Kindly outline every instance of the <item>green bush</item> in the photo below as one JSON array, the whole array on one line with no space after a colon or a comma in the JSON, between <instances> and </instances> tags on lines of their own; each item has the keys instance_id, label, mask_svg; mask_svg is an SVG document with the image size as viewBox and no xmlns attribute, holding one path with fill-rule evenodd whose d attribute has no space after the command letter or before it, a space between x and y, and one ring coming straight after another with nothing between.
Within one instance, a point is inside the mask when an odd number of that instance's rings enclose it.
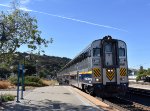
<instances>
[{"instance_id":1,"label":"green bush","mask_svg":"<svg viewBox=\"0 0 150 111\"><path fill-rule=\"evenodd\" d=\"M2 102L14 101L15 97L14 95L6 94L0 96L2 97L0 98Z\"/></svg>"},{"instance_id":2,"label":"green bush","mask_svg":"<svg viewBox=\"0 0 150 111\"><path fill-rule=\"evenodd\" d=\"M9 80L11 84L17 85L17 77L16 76L12 76L8 78L10 79Z\"/></svg>"},{"instance_id":3,"label":"green bush","mask_svg":"<svg viewBox=\"0 0 150 111\"><path fill-rule=\"evenodd\" d=\"M35 76L26 76L25 79L25 81L34 82L39 82L40 80L40 78Z\"/></svg>"},{"instance_id":4,"label":"green bush","mask_svg":"<svg viewBox=\"0 0 150 111\"><path fill-rule=\"evenodd\" d=\"M146 70L142 71L144 72L138 71L138 73L136 79L136 81L142 80L149 75L150 75L150 69Z\"/></svg>"},{"instance_id":5,"label":"green bush","mask_svg":"<svg viewBox=\"0 0 150 111\"><path fill-rule=\"evenodd\" d=\"M25 80L24 83L25 86L33 86L38 87L45 86L41 79L39 78L41 77L30 76L26 76L24 80ZM17 85L17 77L10 77L9 80L12 84ZM20 78L19 82L20 80L20 85L22 82L22 78Z\"/></svg>"},{"instance_id":6,"label":"green bush","mask_svg":"<svg viewBox=\"0 0 150 111\"><path fill-rule=\"evenodd\" d=\"M141 78L142 77L138 75L136 78L136 81L139 81Z\"/></svg>"},{"instance_id":7,"label":"green bush","mask_svg":"<svg viewBox=\"0 0 150 111\"><path fill-rule=\"evenodd\" d=\"M25 81L25 86L30 86L41 87L42 85L42 84L34 82L31 82Z\"/></svg>"}]
</instances>

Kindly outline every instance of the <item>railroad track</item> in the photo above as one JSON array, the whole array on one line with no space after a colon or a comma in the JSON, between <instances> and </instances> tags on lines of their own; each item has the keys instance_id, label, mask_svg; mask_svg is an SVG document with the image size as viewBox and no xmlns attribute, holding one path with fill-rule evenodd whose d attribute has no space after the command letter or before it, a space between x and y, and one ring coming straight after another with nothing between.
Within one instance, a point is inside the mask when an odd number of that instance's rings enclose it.
<instances>
[{"instance_id":1,"label":"railroad track","mask_svg":"<svg viewBox=\"0 0 150 111\"><path fill-rule=\"evenodd\" d=\"M107 104L108 104L113 107L121 111L149 111L150 109L150 107L137 103L124 98L119 97L111 98L103 99L98 97L98 99L99 99Z\"/></svg>"},{"instance_id":2,"label":"railroad track","mask_svg":"<svg viewBox=\"0 0 150 111\"><path fill-rule=\"evenodd\" d=\"M141 89L133 88L129 88L128 92L127 92L126 96L118 97L104 99L100 98L102 101L108 104L113 107L122 111L150 111L150 92L149 90Z\"/></svg>"},{"instance_id":3,"label":"railroad track","mask_svg":"<svg viewBox=\"0 0 150 111\"><path fill-rule=\"evenodd\" d=\"M142 89L137 88L133 88L129 87L128 89L128 93L130 93L142 96L150 97L150 90Z\"/></svg>"},{"instance_id":4,"label":"railroad track","mask_svg":"<svg viewBox=\"0 0 150 111\"><path fill-rule=\"evenodd\" d=\"M102 101L107 104L110 105L110 106L115 108L119 110L120 111L150 111L150 106L148 105L149 106L141 104L138 102L133 101L130 97L133 95L134 94L138 94L138 95L142 94L142 97L144 94L144 97L148 95L146 94L150 94L149 93L141 94L145 92L140 91L142 92L140 93L137 91L135 91L137 93L132 93L134 92L130 93L132 94L131 96L129 92L128 94L127 92L127 96L121 97L107 98L103 99L99 97L95 97L98 99L101 101ZM82 91L82 90L76 87L74 88L76 88ZM133 90L130 89L130 92L133 91ZM85 93L87 93L86 91Z\"/></svg>"},{"instance_id":5,"label":"railroad track","mask_svg":"<svg viewBox=\"0 0 150 111\"><path fill-rule=\"evenodd\" d=\"M150 98L150 92L149 90L141 89L133 88L129 88L128 92L127 92L126 96L112 98L104 99L103 101L108 104L115 108L120 110L123 111L150 111L150 104L149 100L150 102L149 96Z\"/></svg>"},{"instance_id":6,"label":"railroad track","mask_svg":"<svg viewBox=\"0 0 150 111\"><path fill-rule=\"evenodd\" d=\"M141 89L135 88L129 88L129 89L124 98L126 98L130 100L143 105L148 106L150 107L150 90Z\"/></svg>"}]
</instances>

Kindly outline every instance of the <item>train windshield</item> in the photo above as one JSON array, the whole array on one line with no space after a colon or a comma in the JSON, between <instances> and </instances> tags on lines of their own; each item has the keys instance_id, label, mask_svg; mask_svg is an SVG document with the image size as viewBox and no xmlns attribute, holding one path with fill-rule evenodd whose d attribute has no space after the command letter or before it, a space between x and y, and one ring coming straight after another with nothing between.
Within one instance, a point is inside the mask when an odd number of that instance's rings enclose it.
<instances>
[{"instance_id":1,"label":"train windshield","mask_svg":"<svg viewBox=\"0 0 150 111\"><path fill-rule=\"evenodd\" d=\"M107 44L105 47L105 52L112 52L112 45L111 44Z\"/></svg>"},{"instance_id":2,"label":"train windshield","mask_svg":"<svg viewBox=\"0 0 150 111\"><path fill-rule=\"evenodd\" d=\"M100 48L94 48L93 51L93 56L96 57L100 57Z\"/></svg>"},{"instance_id":3,"label":"train windshield","mask_svg":"<svg viewBox=\"0 0 150 111\"><path fill-rule=\"evenodd\" d=\"M115 60L114 62L115 58L115 55L114 50L115 52L115 47L114 46L116 45L110 42L105 42L104 45L104 56L105 62L105 66L111 66L115 65Z\"/></svg>"},{"instance_id":4,"label":"train windshield","mask_svg":"<svg viewBox=\"0 0 150 111\"><path fill-rule=\"evenodd\" d=\"M125 49L123 48L119 48L119 56L125 56Z\"/></svg>"}]
</instances>

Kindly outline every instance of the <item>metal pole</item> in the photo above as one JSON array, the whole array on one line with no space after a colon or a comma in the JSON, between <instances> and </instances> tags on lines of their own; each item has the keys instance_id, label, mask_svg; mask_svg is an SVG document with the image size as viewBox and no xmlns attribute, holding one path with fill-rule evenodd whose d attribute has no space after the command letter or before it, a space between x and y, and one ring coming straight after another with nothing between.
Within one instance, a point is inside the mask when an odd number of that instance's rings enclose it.
<instances>
[{"instance_id":1,"label":"metal pole","mask_svg":"<svg viewBox=\"0 0 150 111\"><path fill-rule=\"evenodd\" d=\"M37 62L38 64L38 60L36 60L36 76L38 76L38 69L37 64L38 66Z\"/></svg>"},{"instance_id":2,"label":"metal pole","mask_svg":"<svg viewBox=\"0 0 150 111\"><path fill-rule=\"evenodd\" d=\"M36 77L37 75L37 60L36 62Z\"/></svg>"},{"instance_id":3,"label":"metal pole","mask_svg":"<svg viewBox=\"0 0 150 111\"><path fill-rule=\"evenodd\" d=\"M18 76L17 80L18 78L17 83L17 101L15 101L19 103L20 102L19 99L19 82L20 70L20 64L18 64Z\"/></svg>"},{"instance_id":4,"label":"metal pole","mask_svg":"<svg viewBox=\"0 0 150 111\"><path fill-rule=\"evenodd\" d=\"M24 65L22 65L22 86L21 95L21 99L23 99L23 95L24 87Z\"/></svg>"}]
</instances>

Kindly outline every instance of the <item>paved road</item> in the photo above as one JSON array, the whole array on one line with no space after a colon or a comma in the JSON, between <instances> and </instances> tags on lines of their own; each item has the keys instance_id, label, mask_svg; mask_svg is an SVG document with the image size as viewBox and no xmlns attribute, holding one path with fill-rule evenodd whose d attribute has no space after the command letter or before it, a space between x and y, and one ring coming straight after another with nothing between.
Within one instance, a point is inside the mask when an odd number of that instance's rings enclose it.
<instances>
[{"instance_id":1,"label":"paved road","mask_svg":"<svg viewBox=\"0 0 150 111\"><path fill-rule=\"evenodd\" d=\"M3 105L3 110L6 111L36 111L34 110L41 111L102 111L102 109L100 109L95 105L88 100L83 97L74 91L72 89L70 86L51 86L47 87L37 88L30 92L26 95L25 94L24 100L21 100L20 103L12 102L7 103Z\"/></svg>"}]
</instances>

